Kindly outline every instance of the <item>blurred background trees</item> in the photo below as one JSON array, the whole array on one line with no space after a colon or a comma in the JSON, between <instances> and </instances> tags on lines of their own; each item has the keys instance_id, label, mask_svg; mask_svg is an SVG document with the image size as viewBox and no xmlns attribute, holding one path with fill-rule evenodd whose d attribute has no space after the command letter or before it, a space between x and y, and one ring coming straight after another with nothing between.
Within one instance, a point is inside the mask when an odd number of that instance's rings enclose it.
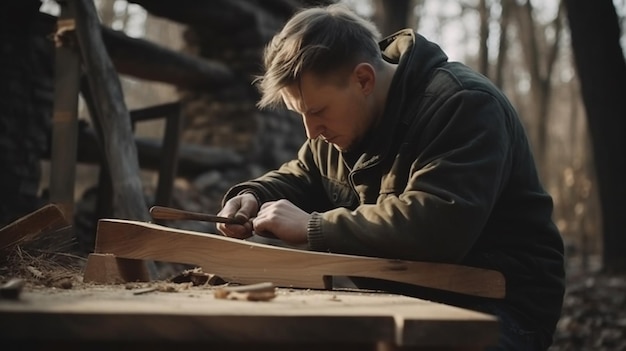
<instances>
[{"instance_id":1,"label":"blurred background trees","mask_svg":"<svg viewBox=\"0 0 626 351\"><path fill-rule=\"evenodd\" d=\"M626 40L620 30L626 19L626 0L599 0L591 3L569 0L340 0L360 14L373 20L385 36L403 27L412 27L444 49L452 60L464 62L490 78L505 91L519 111L528 132L545 187L553 195L555 203L554 218L566 242L569 262L584 268L599 263L589 259L604 253L604 268L626 272L626 261L621 253L626 251L624 208L626 169L625 86L624 44ZM173 206L207 212L219 210L219 198L235 182L257 175L293 156L304 137L300 119L287 112L259 111L254 107L258 95L252 83L255 75L260 74L262 50L267 41L299 7L333 1L259 0L166 1L162 0L95 0L103 26L124 32L129 37L144 39L173 50L223 64L237 77L234 83L208 91L143 80L127 75L121 75L127 107L136 108L180 100L184 112L183 141L190 144L226 148L235 151L247 160L245 168L207 170L191 177L178 177ZM97 167L81 166L78 196L93 184ZM137 127L137 135L159 137L163 130L162 122L150 122ZM155 172L142 171L146 193L154 189ZM56 1L46 0L40 3L42 11L55 14ZM43 174L39 191L45 190L47 178ZM88 119L87 107L82 106L80 115ZM0 115L0 121L11 117Z\"/></svg>"}]
</instances>

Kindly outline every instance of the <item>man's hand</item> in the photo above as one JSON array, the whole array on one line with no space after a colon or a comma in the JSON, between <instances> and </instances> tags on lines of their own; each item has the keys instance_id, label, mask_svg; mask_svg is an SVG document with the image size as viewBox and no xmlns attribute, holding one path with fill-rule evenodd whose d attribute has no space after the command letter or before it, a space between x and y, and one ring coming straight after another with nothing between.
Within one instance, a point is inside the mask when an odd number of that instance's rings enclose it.
<instances>
[{"instance_id":1,"label":"man's hand","mask_svg":"<svg viewBox=\"0 0 626 351\"><path fill-rule=\"evenodd\" d=\"M291 245L307 244L307 224L312 215L299 208L289 201L283 199L278 201L268 202L263 204L258 212L257 217L252 219L254 230L257 235L275 237Z\"/></svg>"},{"instance_id":2,"label":"man's hand","mask_svg":"<svg viewBox=\"0 0 626 351\"><path fill-rule=\"evenodd\" d=\"M222 210L217 214L221 216L234 218L244 224L231 224L217 223L217 229L226 236L242 239L250 237L253 231L252 224L249 220L253 217L256 216L259 210L259 205L254 195L247 193L245 193L234 197L227 201Z\"/></svg>"}]
</instances>

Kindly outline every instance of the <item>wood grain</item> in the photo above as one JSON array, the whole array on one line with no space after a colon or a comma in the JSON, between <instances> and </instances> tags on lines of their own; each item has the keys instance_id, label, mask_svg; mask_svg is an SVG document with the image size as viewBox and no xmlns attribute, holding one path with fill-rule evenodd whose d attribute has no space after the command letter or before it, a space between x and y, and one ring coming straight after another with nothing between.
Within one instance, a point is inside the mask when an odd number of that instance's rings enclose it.
<instances>
[{"instance_id":1,"label":"wood grain","mask_svg":"<svg viewBox=\"0 0 626 351\"><path fill-rule=\"evenodd\" d=\"M428 301L398 295L377 293L288 289L277 289L275 299L267 302L236 301L217 299L213 296L213 289L195 287L180 293L167 293L153 292L140 296L120 285L50 292L38 290L24 292L22 302L0 301L1 340L23 343L37 341L44 343L61 340L89 342L95 346L103 341L114 342L131 342L135 347L146 341L158 342L199 343L217 350L270 350L263 345L282 345L278 350L303 350L298 346L315 344L319 350L357 350L352 346L361 344L363 351L369 345L383 343L392 346L421 347L431 348L474 347L478 349L496 342L498 334L497 318L488 315Z\"/></svg>"},{"instance_id":2,"label":"wood grain","mask_svg":"<svg viewBox=\"0 0 626 351\"><path fill-rule=\"evenodd\" d=\"M450 264L408 261L314 252L278 247L229 238L213 234L206 234L170 228L153 224L136 221L108 219L101 219L98 225L95 253L110 253L122 258L143 259L191 264L202 267L204 271L216 274L228 281L246 284L265 282L272 282L277 286L321 289L330 288L327 277L342 276L376 278L465 294L494 298L503 298L505 294L505 281L503 275L496 271Z\"/></svg>"}]
</instances>

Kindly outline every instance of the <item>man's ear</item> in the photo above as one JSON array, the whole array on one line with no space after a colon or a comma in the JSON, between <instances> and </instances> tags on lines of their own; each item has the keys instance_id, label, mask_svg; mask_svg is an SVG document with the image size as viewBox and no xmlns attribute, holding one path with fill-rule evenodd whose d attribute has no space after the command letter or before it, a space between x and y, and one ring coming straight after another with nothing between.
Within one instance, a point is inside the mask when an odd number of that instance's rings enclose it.
<instances>
[{"instance_id":1,"label":"man's ear","mask_svg":"<svg viewBox=\"0 0 626 351\"><path fill-rule=\"evenodd\" d=\"M356 65L353 71L354 76L359 87L363 94L368 95L373 93L376 82L376 72L374 68L371 64L367 63L360 63Z\"/></svg>"}]
</instances>

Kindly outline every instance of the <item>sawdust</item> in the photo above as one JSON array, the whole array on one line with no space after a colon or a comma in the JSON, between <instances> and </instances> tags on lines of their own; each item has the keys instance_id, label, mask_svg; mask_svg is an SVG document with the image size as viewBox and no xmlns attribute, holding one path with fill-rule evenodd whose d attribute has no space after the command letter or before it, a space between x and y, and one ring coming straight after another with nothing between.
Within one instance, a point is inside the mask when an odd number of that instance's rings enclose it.
<instances>
[{"instance_id":1,"label":"sawdust","mask_svg":"<svg viewBox=\"0 0 626 351\"><path fill-rule=\"evenodd\" d=\"M0 287L18 279L23 281L24 290L35 290L39 293L54 294L57 289L80 291L90 289L97 285L99 290L109 290L116 291L120 289L120 285L87 283L83 282L83 271L87 258L66 252L56 252L51 249L45 250L40 248L16 246L10 249L0 250ZM204 287L209 288L226 284L224 280L217 276L203 272L200 266L192 269L185 270L169 279L146 282L130 282L123 285L124 289L132 291L135 296L154 292L162 292L175 293L188 291L193 287Z\"/></svg>"}]
</instances>

